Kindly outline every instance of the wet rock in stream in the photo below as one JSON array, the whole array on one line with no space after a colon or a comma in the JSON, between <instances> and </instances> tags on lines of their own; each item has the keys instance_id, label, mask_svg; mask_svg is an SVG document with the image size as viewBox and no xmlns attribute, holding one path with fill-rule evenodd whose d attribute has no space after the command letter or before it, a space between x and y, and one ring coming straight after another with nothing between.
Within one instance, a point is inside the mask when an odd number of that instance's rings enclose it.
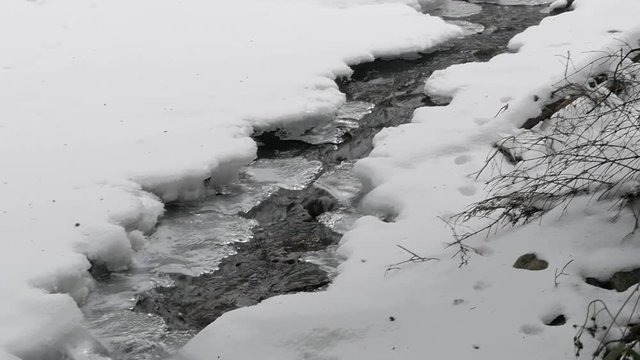
<instances>
[{"instance_id":1,"label":"wet rock in stream","mask_svg":"<svg viewBox=\"0 0 640 360\"><path fill-rule=\"evenodd\" d=\"M237 245L237 253L224 259L215 272L195 277L184 275L171 275L174 285L169 287L157 287L141 295L135 307L137 311L160 314L171 329L201 329L227 311L240 307L252 305L272 296L303 291L312 291L325 287L330 281L328 274L317 265L300 260L307 252L320 250L339 241L340 235L313 219L323 211L323 206L335 202L327 192L312 186L302 191L281 189L245 215L255 219L261 224L254 231L254 240Z\"/></svg>"}]
</instances>

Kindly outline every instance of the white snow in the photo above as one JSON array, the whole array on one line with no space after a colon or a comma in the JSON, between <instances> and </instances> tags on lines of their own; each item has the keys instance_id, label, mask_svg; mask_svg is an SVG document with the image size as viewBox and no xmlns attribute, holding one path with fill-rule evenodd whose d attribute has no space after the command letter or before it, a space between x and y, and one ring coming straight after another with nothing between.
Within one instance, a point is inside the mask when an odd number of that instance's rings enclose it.
<instances>
[{"instance_id":1,"label":"white snow","mask_svg":"<svg viewBox=\"0 0 640 360\"><path fill-rule=\"evenodd\" d=\"M571 81L580 82L613 66L612 62L593 61L605 54L640 44L640 2L633 0L576 0L573 11L547 19L512 39L510 47L515 53L499 55L487 62L459 65L434 73L425 85L427 93L452 100L448 106L417 109L413 123L383 130L375 139L375 148L369 157L357 163L355 170L368 190L361 208L374 216L361 217L353 230L345 234L338 251L346 259L339 268L339 274L327 291L274 297L254 306L226 313L194 338L180 353L180 359L314 359L318 360L357 359L563 359L574 358L574 324L583 324L589 301L600 298L615 312L632 290L620 294L585 284L584 276L608 276L613 272L640 266L638 242L628 238L635 221L632 215L624 211L614 223L610 202L576 198L565 211L557 207L536 223L470 239L470 244L480 251L459 269L458 257L451 257L456 249L443 247L453 239L442 219L487 196L481 182L469 175L480 169L493 141L502 136L515 133L524 120L538 115L553 90L563 83L567 63ZM512 268L518 256L533 252L550 264L540 272ZM580 358L590 359L598 340L586 336ZM440 259L396 265L412 257L397 244L419 255ZM564 326L545 325L562 313L568 320ZM564 274L555 279L555 272L571 261ZM380 218L395 220L384 223Z\"/></svg>"},{"instance_id":2,"label":"white snow","mask_svg":"<svg viewBox=\"0 0 640 360\"><path fill-rule=\"evenodd\" d=\"M234 177L239 168L254 159L256 146L249 136L254 131L286 126L291 133L333 119L333 113L345 101L333 79L350 73L348 65L384 56L424 50L459 34L459 29L415 10L416 4L402 1L300 0L241 1L201 0L71 0L65 1L1 1L0 5L0 96L3 100L0 109L0 236L3 245L0 257L0 358L40 358L58 353L66 355L80 353L88 341L81 328L81 314L78 308L92 287L87 257L116 270L128 267L134 248L139 248L163 211L163 202L200 196L206 191L202 180L210 178L218 185Z\"/></svg>"},{"instance_id":3,"label":"white snow","mask_svg":"<svg viewBox=\"0 0 640 360\"><path fill-rule=\"evenodd\" d=\"M485 3L503 5L523 5L528 6L548 4L554 0L471 0L472 3Z\"/></svg>"}]
</instances>

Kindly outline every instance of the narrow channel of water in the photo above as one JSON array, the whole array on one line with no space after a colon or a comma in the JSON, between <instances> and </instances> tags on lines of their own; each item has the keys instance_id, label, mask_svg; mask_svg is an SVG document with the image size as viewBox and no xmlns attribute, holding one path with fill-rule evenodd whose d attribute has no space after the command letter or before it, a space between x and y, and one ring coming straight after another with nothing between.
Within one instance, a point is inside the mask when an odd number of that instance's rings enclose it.
<instances>
[{"instance_id":1,"label":"narrow channel of water","mask_svg":"<svg viewBox=\"0 0 640 360\"><path fill-rule=\"evenodd\" d=\"M110 274L101 279L83 308L88 328L104 343L113 359L162 359L173 353L201 329L221 314L235 308L254 304L265 298L284 293L319 290L328 283L339 261L332 250L343 233L348 230L359 215L357 208L362 188L350 172L354 162L370 153L374 135L383 128L409 122L415 107L437 105L423 93L424 80L434 71L454 64L475 61L485 61L506 49L507 41L514 35L543 18L540 7L481 5L453 0L430 11L466 28L466 37L450 42L430 53L392 60L379 60L357 66L351 79L340 80L340 89L347 94L348 101L330 125L310 131L302 137L290 138L276 134L264 134L255 138L260 144L258 160L242 170L238 180L227 186L211 188L211 195L197 202L171 204L156 231L136 255L131 271Z\"/></svg>"}]
</instances>

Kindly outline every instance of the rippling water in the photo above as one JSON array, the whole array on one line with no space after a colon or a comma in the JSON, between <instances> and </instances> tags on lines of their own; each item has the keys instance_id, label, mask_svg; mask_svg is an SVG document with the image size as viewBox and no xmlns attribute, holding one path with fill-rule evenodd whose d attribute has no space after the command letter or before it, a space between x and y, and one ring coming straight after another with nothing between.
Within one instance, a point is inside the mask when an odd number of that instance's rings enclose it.
<instances>
[{"instance_id":1,"label":"rippling water","mask_svg":"<svg viewBox=\"0 0 640 360\"><path fill-rule=\"evenodd\" d=\"M191 331L173 331L168 329L159 316L130 311L136 300L136 294L157 285L166 286L172 285L168 274L176 273L194 276L215 270L218 263L225 257L233 253L233 243L248 241L253 237L252 228L257 225L256 220L241 217L240 213L248 211L275 192L279 188L298 190L305 188L315 181L317 185L335 196L341 201L342 206L333 212L335 220L326 219L327 224L338 231L345 232L351 224L349 217L356 218L355 211L349 210L351 202L360 192L360 183L349 173L353 164L346 163L320 175L324 165L319 161L296 157L281 159L260 159L242 169L238 180L229 185L215 189L215 194L201 201L172 205L153 235L145 242L145 246L136 253L130 272L112 274L108 280L100 283L84 307L87 323L98 338L102 339L114 356L131 359L156 359L165 357L181 346L195 334ZM335 265L337 260L331 251L309 255L309 261L325 264L327 269Z\"/></svg>"}]
</instances>

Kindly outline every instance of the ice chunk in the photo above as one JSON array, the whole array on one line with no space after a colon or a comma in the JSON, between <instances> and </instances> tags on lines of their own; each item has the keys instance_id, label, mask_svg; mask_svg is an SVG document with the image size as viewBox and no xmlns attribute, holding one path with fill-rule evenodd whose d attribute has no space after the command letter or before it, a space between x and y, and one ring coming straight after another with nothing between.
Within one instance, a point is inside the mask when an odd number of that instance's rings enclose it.
<instances>
[{"instance_id":1,"label":"ice chunk","mask_svg":"<svg viewBox=\"0 0 640 360\"><path fill-rule=\"evenodd\" d=\"M350 230L354 227L356 222L364 214L354 211L350 211L343 209L337 209L339 210L329 211L324 213L318 216L318 221L322 223L334 231L340 234L344 234Z\"/></svg>"},{"instance_id":2,"label":"ice chunk","mask_svg":"<svg viewBox=\"0 0 640 360\"><path fill-rule=\"evenodd\" d=\"M126 275L115 275L109 280L109 284L98 289L91 295L85 307L87 309L84 313L87 325L91 329L95 336L103 340L114 358L123 358L145 360L150 360L168 356L174 352L194 335L194 331L184 330L169 330L160 316L136 312L131 310L135 303L135 290L142 290L152 285L145 276Z\"/></svg>"},{"instance_id":3,"label":"ice chunk","mask_svg":"<svg viewBox=\"0 0 640 360\"><path fill-rule=\"evenodd\" d=\"M343 204L351 203L355 198L361 194L362 189L362 185L359 179L355 177L352 171L354 164L353 162L343 162L332 169L324 173L315 181L314 186L315 186L326 191Z\"/></svg>"},{"instance_id":4,"label":"ice chunk","mask_svg":"<svg viewBox=\"0 0 640 360\"><path fill-rule=\"evenodd\" d=\"M299 140L307 143L316 145L321 144L339 144L343 142L343 136L351 129L359 127L359 121L365 116L371 112L375 106L371 103L359 101L349 101L342 106L338 111L333 121L322 126L313 128L300 135L293 135L285 133L280 133L279 137L286 140Z\"/></svg>"},{"instance_id":5,"label":"ice chunk","mask_svg":"<svg viewBox=\"0 0 640 360\"><path fill-rule=\"evenodd\" d=\"M468 2L456 0L445 0L443 1L438 1L433 3L425 4L423 7L423 11L432 15L453 18L466 17L480 13L482 9L481 5L473 4Z\"/></svg>"},{"instance_id":6,"label":"ice chunk","mask_svg":"<svg viewBox=\"0 0 640 360\"><path fill-rule=\"evenodd\" d=\"M326 249L322 250L308 253L302 260L318 265L321 269L328 273L332 277L337 275L337 269L341 262L344 261L344 257L337 253L336 246L330 246Z\"/></svg>"},{"instance_id":7,"label":"ice chunk","mask_svg":"<svg viewBox=\"0 0 640 360\"><path fill-rule=\"evenodd\" d=\"M141 268L154 269L153 272L164 273L182 273L187 275L196 276L202 273L214 271L220 260L232 252L232 248L226 246L231 243L249 241L253 236L251 229L258 224L253 220L231 215L222 214L210 211L194 212L184 211L180 216L176 215L167 217L150 238L145 248L140 252L140 256L136 258L136 267Z\"/></svg>"},{"instance_id":8,"label":"ice chunk","mask_svg":"<svg viewBox=\"0 0 640 360\"><path fill-rule=\"evenodd\" d=\"M267 183L291 190L300 190L304 188L314 181L323 168L322 162L315 160L308 160L301 157L296 158L280 159L261 159L256 161L249 166L245 168L244 172L253 178L256 183Z\"/></svg>"},{"instance_id":9,"label":"ice chunk","mask_svg":"<svg viewBox=\"0 0 640 360\"><path fill-rule=\"evenodd\" d=\"M447 22L455 25L460 27L463 31L463 35L465 36L482 33L485 29L483 25L462 20L448 20Z\"/></svg>"}]
</instances>

